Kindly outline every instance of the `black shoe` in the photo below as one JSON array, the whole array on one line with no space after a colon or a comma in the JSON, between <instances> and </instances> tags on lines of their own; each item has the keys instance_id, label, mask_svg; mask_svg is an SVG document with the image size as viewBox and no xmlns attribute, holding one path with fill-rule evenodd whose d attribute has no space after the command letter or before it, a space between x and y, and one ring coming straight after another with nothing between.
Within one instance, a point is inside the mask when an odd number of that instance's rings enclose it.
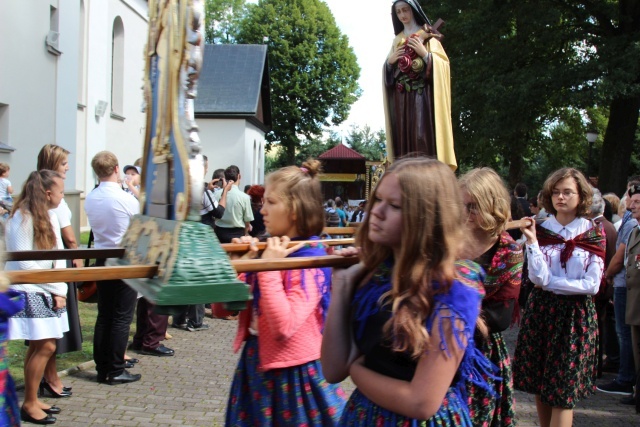
<instances>
[{"instance_id":1,"label":"black shoe","mask_svg":"<svg viewBox=\"0 0 640 427\"><path fill-rule=\"evenodd\" d=\"M54 414L52 415L58 414L62 411L61 410L59 407L55 406L51 406L51 407L47 409L43 409L44 412L48 414Z\"/></svg>"},{"instance_id":2,"label":"black shoe","mask_svg":"<svg viewBox=\"0 0 640 427\"><path fill-rule=\"evenodd\" d=\"M195 331L208 330L210 325L203 323L199 325L189 324L188 325L186 329L191 332Z\"/></svg>"},{"instance_id":3,"label":"black shoe","mask_svg":"<svg viewBox=\"0 0 640 427\"><path fill-rule=\"evenodd\" d=\"M135 367L135 364L128 361L125 361L124 365L125 369L131 369Z\"/></svg>"},{"instance_id":4,"label":"black shoe","mask_svg":"<svg viewBox=\"0 0 640 427\"><path fill-rule=\"evenodd\" d=\"M130 374L127 370L123 370L123 372L116 376L107 376L106 382L111 385L135 382L141 379L141 374Z\"/></svg>"},{"instance_id":5,"label":"black shoe","mask_svg":"<svg viewBox=\"0 0 640 427\"><path fill-rule=\"evenodd\" d=\"M172 349L168 348L161 344L157 348L149 350L143 349L141 353L146 355L150 355L162 357L173 356L175 352Z\"/></svg>"},{"instance_id":6,"label":"black shoe","mask_svg":"<svg viewBox=\"0 0 640 427\"><path fill-rule=\"evenodd\" d=\"M63 386L63 391L67 392L71 392L72 391L72 387L67 387Z\"/></svg>"},{"instance_id":7,"label":"black shoe","mask_svg":"<svg viewBox=\"0 0 640 427\"><path fill-rule=\"evenodd\" d=\"M73 392L67 391L63 391L60 393L58 393L43 379L40 384L39 389L39 396L43 397L47 397L45 395L45 390L54 398L66 398L71 397L72 393Z\"/></svg>"},{"instance_id":8,"label":"black shoe","mask_svg":"<svg viewBox=\"0 0 640 427\"><path fill-rule=\"evenodd\" d=\"M597 390L607 393L613 394L626 395L631 395L633 392L633 388L632 384L623 384L615 380L607 384L597 385Z\"/></svg>"},{"instance_id":9,"label":"black shoe","mask_svg":"<svg viewBox=\"0 0 640 427\"><path fill-rule=\"evenodd\" d=\"M125 359L125 362L129 362L130 363L135 364L139 363L140 360L136 358L131 358L129 359Z\"/></svg>"},{"instance_id":10,"label":"black shoe","mask_svg":"<svg viewBox=\"0 0 640 427\"><path fill-rule=\"evenodd\" d=\"M47 414L45 418L40 419L36 419L30 416L24 409L25 408L21 408L20 411L20 416L22 421L41 425L53 424L55 423L57 419L49 414Z\"/></svg>"},{"instance_id":11,"label":"black shoe","mask_svg":"<svg viewBox=\"0 0 640 427\"><path fill-rule=\"evenodd\" d=\"M97 382L100 383L106 383L107 381L107 376L106 374L98 373L97 378Z\"/></svg>"}]
</instances>

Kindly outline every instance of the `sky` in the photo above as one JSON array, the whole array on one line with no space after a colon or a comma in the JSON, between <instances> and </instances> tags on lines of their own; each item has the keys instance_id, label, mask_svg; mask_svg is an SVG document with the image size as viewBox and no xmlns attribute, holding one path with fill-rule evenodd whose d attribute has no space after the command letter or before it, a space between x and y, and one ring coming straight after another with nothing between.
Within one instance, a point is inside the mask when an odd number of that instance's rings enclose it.
<instances>
[{"instance_id":1,"label":"sky","mask_svg":"<svg viewBox=\"0 0 640 427\"><path fill-rule=\"evenodd\" d=\"M384 115L382 91L382 67L394 37L390 13L391 9L391 0L323 0L329 7L341 32L349 38L349 43L356 55L361 71L359 82L362 93L358 101L352 105L350 114L347 120L338 127L332 127L331 130L338 131L345 136L352 124L362 127L368 124L374 132L384 128ZM247 0L248 3L257 3L257 0Z\"/></svg>"}]
</instances>

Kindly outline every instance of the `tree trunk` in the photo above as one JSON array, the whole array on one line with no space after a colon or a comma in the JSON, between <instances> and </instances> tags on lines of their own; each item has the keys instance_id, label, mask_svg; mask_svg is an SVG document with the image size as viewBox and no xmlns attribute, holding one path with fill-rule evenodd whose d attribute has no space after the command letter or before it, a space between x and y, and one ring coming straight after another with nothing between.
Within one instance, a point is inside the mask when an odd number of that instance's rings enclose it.
<instances>
[{"instance_id":1,"label":"tree trunk","mask_svg":"<svg viewBox=\"0 0 640 427\"><path fill-rule=\"evenodd\" d=\"M620 195L625 190L630 166L630 160L635 140L635 134L638 128L638 122L640 110L640 95L632 98L617 98L612 101L610 108L610 115L603 143L598 186L602 193L613 192Z\"/></svg>"}]
</instances>

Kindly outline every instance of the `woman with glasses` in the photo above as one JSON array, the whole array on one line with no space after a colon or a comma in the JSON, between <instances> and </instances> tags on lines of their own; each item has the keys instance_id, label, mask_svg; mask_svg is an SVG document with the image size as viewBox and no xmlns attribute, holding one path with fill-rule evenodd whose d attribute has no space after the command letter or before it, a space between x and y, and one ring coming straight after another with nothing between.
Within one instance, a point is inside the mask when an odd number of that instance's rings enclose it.
<instances>
[{"instance_id":1,"label":"woman with glasses","mask_svg":"<svg viewBox=\"0 0 640 427\"><path fill-rule=\"evenodd\" d=\"M533 223L522 230L526 238L526 253L528 260L528 278L535 287L528 298L514 357L514 385L516 389L535 395L539 420L542 427L571 427L573 420L573 409L578 401L595 393L595 385L597 362L597 320L593 298L600 286L604 265L605 241L601 227L586 219L592 199L591 186L580 172L572 168L563 168L551 174L545 182L542 194L543 206L553 216L538 226Z\"/></svg>"},{"instance_id":2,"label":"woman with glasses","mask_svg":"<svg viewBox=\"0 0 640 427\"><path fill-rule=\"evenodd\" d=\"M476 345L492 363L499 368L498 379L494 384L498 399L493 399L491 395L471 382L467 383L470 399L469 407L473 426L515 427L514 397L511 364L508 348L502 334L516 319L519 313L517 303L522 279L523 251L505 229L510 216L510 195L497 173L488 167L473 170L462 176L459 182L467 213L468 240L464 255L482 266L486 273L483 285L486 294L482 301L482 317L487 325L489 334L485 336L476 331L475 336Z\"/></svg>"}]
</instances>

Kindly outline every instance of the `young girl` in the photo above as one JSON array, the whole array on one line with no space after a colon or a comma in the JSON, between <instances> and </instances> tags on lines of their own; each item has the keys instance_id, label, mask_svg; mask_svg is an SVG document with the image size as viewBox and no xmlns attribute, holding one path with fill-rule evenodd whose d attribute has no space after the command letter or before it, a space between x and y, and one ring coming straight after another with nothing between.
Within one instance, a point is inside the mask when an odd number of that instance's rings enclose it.
<instances>
[{"instance_id":1,"label":"young girl","mask_svg":"<svg viewBox=\"0 0 640 427\"><path fill-rule=\"evenodd\" d=\"M517 318L519 313L517 304L522 278L523 250L504 229L510 215L510 196L501 179L490 167L471 170L459 180L467 216L467 226L468 234L466 255L482 266L486 274L483 284L486 294L482 302L482 317L485 321L490 332L486 338L476 333L476 344L491 361L495 365L499 367L500 380L495 383L498 400L486 398L486 393L471 383L469 388L470 400L470 414L474 426L510 427L515 425L514 396L510 355L502 334Z\"/></svg>"},{"instance_id":2,"label":"young girl","mask_svg":"<svg viewBox=\"0 0 640 427\"><path fill-rule=\"evenodd\" d=\"M246 340L232 383L227 409L226 426L316 425L332 426L339 418L345 403L344 392L337 386L328 384L323 375L319 360L324 320L329 304L329 294L331 286L331 270L327 268L286 271L276 271L247 274L245 280L252 286L254 298L240 315L238 333L233 347L236 352ZM311 159L300 168L292 166L281 169L266 177L264 203L261 211L266 229L271 236L267 242L267 248L262 254L262 259L283 258L289 256L314 256L327 255L321 243L308 246L299 245L286 249L291 239L316 240L324 227L324 216L319 178L319 162ZM242 241L258 241L246 236Z\"/></svg>"},{"instance_id":3,"label":"young girl","mask_svg":"<svg viewBox=\"0 0 640 427\"><path fill-rule=\"evenodd\" d=\"M357 237L362 263L335 274L332 300L322 345L322 365L329 382L340 382L350 375L357 388L348 402L340 424L346 426L390 426L423 425L472 426L466 401L465 378L491 391L492 386L482 379L482 372L488 374L489 362L475 347L473 333L479 313L483 292L479 267L475 263L455 264L464 226L464 210L456 178L448 166L434 159L408 158L394 162L375 189Z\"/></svg>"},{"instance_id":4,"label":"young girl","mask_svg":"<svg viewBox=\"0 0 640 427\"><path fill-rule=\"evenodd\" d=\"M9 339L29 340L29 347L24 361L25 387L24 401L20 412L22 420L40 424L51 424L57 420L49 414L55 414L61 412L58 407L46 405L37 398L37 393L47 362L55 354L56 342L69 328L66 310L66 301L67 287L66 283L49 283L45 284L32 284L12 285L11 289L25 293L26 308L9 318ZM59 249L63 248L57 220L52 210L59 206L64 194L64 185L62 177L56 172L45 170L31 173L24 185L6 227L6 246L8 251ZM11 261L6 263L5 270L19 270L42 269L64 266L64 260L58 261Z\"/></svg>"},{"instance_id":5,"label":"young girl","mask_svg":"<svg viewBox=\"0 0 640 427\"><path fill-rule=\"evenodd\" d=\"M595 393L597 334L597 321L593 299L599 288L604 267L605 241L601 229L585 218L591 205L592 193L590 185L580 172L571 168L563 168L551 174L545 182L542 193L542 201L545 208L553 216L538 226L533 223L522 231L526 237L528 264L528 278L535 286L528 299L518 338L514 359L514 380L515 388L535 395L539 420L542 427L559 427L572 425L574 407L579 400Z\"/></svg>"},{"instance_id":6,"label":"young girl","mask_svg":"<svg viewBox=\"0 0 640 427\"><path fill-rule=\"evenodd\" d=\"M6 163L0 163L0 207L2 215L4 219L8 218L8 217L13 205L13 200L12 196L13 192L13 188L10 181L9 182L10 166Z\"/></svg>"}]
</instances>

